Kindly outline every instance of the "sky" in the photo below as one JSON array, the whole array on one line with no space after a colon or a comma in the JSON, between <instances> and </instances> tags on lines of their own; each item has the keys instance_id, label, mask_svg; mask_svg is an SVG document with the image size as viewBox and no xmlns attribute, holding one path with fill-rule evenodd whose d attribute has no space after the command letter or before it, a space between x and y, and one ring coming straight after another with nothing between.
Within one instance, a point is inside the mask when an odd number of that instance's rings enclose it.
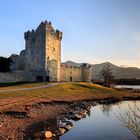
<instances>
[{"instance_id":1,"label":"sky","mask_svg":"<svg viewBox=\"0 0 140 140\"><path fill-rule=\"evenodd\" d=\"M43 21L47 20L52 22L54 29L58 29L63 32L62 47L62 62L70 60L81 63L81 62L85 62L93 64L101 63L107 61L119 66L128 67L140 67L140 0L1 0L0 3L0 56L8 57L12 54L19 54L21 50L25 49L24 32L29 30L36 29L39 24Z\"/></svg>"}]
</instances>

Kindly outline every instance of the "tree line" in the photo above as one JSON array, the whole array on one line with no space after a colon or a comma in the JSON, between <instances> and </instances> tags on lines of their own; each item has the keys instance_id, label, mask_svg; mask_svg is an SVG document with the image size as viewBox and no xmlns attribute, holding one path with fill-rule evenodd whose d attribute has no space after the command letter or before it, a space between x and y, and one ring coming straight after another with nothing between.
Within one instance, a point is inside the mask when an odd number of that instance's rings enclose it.
<instances>
[{"instance_id":1,"label":"tree line","mask_svg":"<svg viewBox=\"0 0 140 140\"><path fill-rule=\"evenodd\" d=\"M10 67L13 62L11 58L9 56L8 58L4 57L0 57L0 72L10 72Z\"/></svg>"}]
</instances>

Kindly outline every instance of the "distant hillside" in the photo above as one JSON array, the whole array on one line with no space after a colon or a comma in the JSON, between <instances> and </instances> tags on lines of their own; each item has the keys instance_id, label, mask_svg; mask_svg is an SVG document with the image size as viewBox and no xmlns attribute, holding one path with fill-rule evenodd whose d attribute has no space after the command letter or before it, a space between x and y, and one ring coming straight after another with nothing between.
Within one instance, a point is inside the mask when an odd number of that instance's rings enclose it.
<instances>
[{"instance_id":1,"label":"distant hillside","mask_svg":"<svg viewBox=\"0 0 140 140\"><path fill-rule=\"evenodd\" d=\"M78 63L71 61L67 61L62 64L65 64L69 66L78 66L82 65L82 63Z\"/></svg>"},{"instance_id":2,"label":"distant hillside","mask_svg":"<svg viewBox=\"0 0 140 140\"><path fill-rule=\"evenodd\" d=\"M109 62L104 62L106 63L96 64L92 65L92 79L100 79L100 72L106 64L109 64L112 69L114 77L117 79L124 78L130 79L133 78L140 79L140 69L135 67L129 67L125 68L116 66L117 65L112 64ZM70 61L68 61L63 64L65 64L73 66L79 66L83 63L77 63Z\"/></svg>"},{"instance_id":3,"label":"distant hillside","mask_svg":"<svg viewBox=\"0 0 140 140\"><path fill-rule=\"evenodd\" d=\"M104 63L92 65L92 78L96 79L100 79L100 72L106 64L109 64L112 69L114 77L117 79L124 78L130 79L133 78L140 79L140 69L138 68L132 67L122 68L124 67L119 67L108 62L107 62L105 63Z\"/></svg>"}]
</instances>

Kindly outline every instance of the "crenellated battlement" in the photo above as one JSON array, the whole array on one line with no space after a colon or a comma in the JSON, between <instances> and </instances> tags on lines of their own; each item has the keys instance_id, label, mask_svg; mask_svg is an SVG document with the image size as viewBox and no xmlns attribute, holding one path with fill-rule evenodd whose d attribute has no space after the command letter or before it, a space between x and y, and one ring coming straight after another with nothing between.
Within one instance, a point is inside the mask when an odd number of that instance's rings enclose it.
<instances>
[{"instance_id":1,"label":"crenellated battlement","mask_svg":"<svg viewBox=\"0 0 140 140\"><path fill-rule=\"evenodd\" d=\"M55 37L59 40L63 39L62 38L62 32L57 29L55 31L53 27L52 28L52 23L47 21L45 21L44 24L45 24L46 32L50 35Z\"/></svg>"},{"instance_id":2,"label":"crenellated battlement","mask_svg":"<svg viewBox=\"0 0 140 140\"><path fill-rule=\"evenodd\" d=\"M62 38L62 32L57 29L55 31L54 28L52 26L51 22L49 22L46 20L45 22L41 22L40 25L35 29L37 30L34 30L30 31L30 30L24 33L24 37L26 41L27 40L32 37L36 36L36 34L43 32L41 33L45 32L46 35L49 35L59 40L63 39Z\"/></svg>"},{"instance_id":3,"label":"crenellated battlement","mask_svg":"<svg viewBox=\"0 0 140 140\"><path fill-rule=\"evenodd\" d=\"M73 66L65 64L61 64L62 69L63 68L67 68L78 69L87 69L87 70L91 68L91 65L90 65L86 63L81 64L83 65L77 66Z\"/></svg>"},{"instance_id":4,"label":"crenellated battlement","mask_svg":"<svg viewBox=\"0 0 140 140\"><path fill-rule=\"evenodd\" d=\"M81 69L81 66L72 66L64 64L61 64L61 68L65 68L76 69Z\"/></svg>"}]
</instances>

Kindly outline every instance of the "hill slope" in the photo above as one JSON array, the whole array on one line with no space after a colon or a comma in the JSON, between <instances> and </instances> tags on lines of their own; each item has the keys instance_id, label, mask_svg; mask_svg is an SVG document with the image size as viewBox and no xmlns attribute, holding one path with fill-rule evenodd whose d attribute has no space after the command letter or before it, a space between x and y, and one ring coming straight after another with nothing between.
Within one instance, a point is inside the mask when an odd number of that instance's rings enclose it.
<instances>
[{"instance_id":1,"label":"hill slope","mask_svg":"<svg viewBox=\"0 0 140 140\"><path fill-rule=\"evenodd\" d=\"M109 64L112 69L114 77L117 79L124 78L130 79L133 78L140 79L140 69L138 68L133 67L129 67L125 68L116 66L108 62L107 62L105 63L104 63L92 65L92 78L96 79L100 79L100 72L106 64Z\"/></svg>"}]
</instances>

